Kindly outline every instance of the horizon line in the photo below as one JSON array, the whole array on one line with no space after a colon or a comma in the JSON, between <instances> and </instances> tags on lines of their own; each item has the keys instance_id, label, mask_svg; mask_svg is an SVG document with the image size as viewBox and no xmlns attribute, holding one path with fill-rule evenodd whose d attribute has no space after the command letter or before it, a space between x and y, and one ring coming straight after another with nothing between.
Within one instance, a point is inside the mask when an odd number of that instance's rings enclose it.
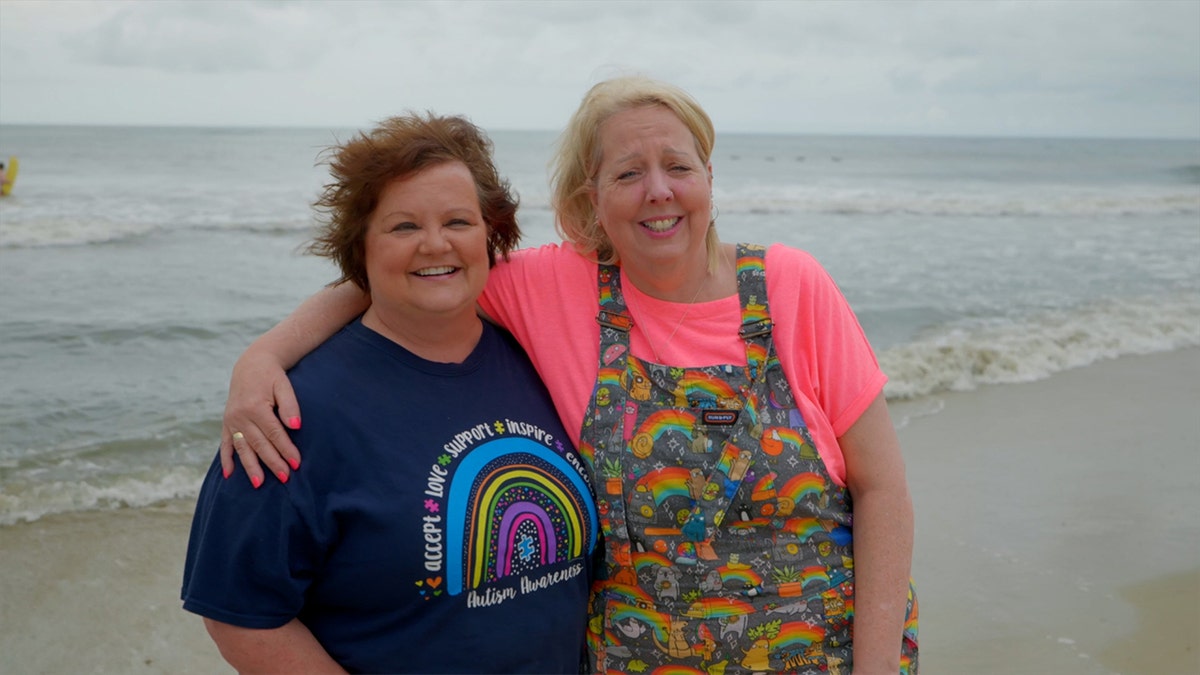
<instances>
[{"instance_id":1,"label":"horizon line","mask_svg":"<svg viewBox=\"0 0 1200 675\"><path fill-rule=\"evenodd\" d=\"M774 136L851 137L898 138L943 138L1009 140L1124 140L1200 142L1200 132L1193 136L1112 135L1047 133L1041 134L1013 134L994 132L952 132L944 133L918 132L810 131L806 132L788 131L746 131L734 129L723 131L717 130L717 135ZM359 131L368 128L343 125L281 125L247 124L141 123L13 122L0 122L0 129L7 127L41 127L151 129L236 130L307 130L320 131L324 130ZM489 127L479 124L486 132L557 134L561 130L538 128Z\"/></svg>"}]
</instances>

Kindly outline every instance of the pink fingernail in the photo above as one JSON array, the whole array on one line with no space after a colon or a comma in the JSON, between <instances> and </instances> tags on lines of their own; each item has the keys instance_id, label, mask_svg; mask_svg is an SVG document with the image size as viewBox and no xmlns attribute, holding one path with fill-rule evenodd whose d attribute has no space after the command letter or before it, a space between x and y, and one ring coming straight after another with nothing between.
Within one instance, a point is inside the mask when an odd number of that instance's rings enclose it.
<instances>
[{"instance_id":1,"label":"pink fingernail","mask_svg":"<svg viewBox=\"0 0 1200 675\"><path fill-rule=\"evenodd\" d=\"M300 417L296 416L297 417L291 417L288 421L288 425L292 430L296 430L300 429L301 425L301 421Z\"/></svg>"},{"instance_id":2,"label":"pink fingernail","mask_svg":"<svg viewBox=\"0 0 1200 675\"><path fill-rule=\"evenodd\" d=\"M289 475L285 472L281 470L276 474L281 483L285 483L289 480Z\"/></svg>"},{"instance_id":3,"label":"pink fingernail","mask_svg":"<svg viewBox=\"0 0 1200 675\"><path fill-rule=\"evenodd\" d=\"M227 479L231 476L231 471L223 468L222 470L223 476L226 480Z\"/></svg>"},{"instance_id":4,"label":"pink fingernail","mask_svg":"<svg viewBox=\"0 0 1200 675\"><path fill-rule=\"evenodd\" d=\"M298 470L300 463L298 459L290 458L287 461L293 470Z\"/></svg>"},{"instance_id":5,"label":"pink fingernail","mask_svg":"<svg viewBox=\"0 0 1200 675\"><path fill-rule=\"evenodd\" d=\"M251 479L252 484L255 489L257 489L262 485L263 481L262 477L257 476L253 476Z\"/></svg>"}]
</instances>

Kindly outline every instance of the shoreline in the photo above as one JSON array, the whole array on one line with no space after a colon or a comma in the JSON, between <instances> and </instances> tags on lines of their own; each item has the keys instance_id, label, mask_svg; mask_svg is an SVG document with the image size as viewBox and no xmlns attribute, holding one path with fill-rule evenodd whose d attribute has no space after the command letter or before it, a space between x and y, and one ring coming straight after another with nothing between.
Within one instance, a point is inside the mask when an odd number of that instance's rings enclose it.
<instances>
[{"instance_id":1,"label":"shoreline","mask_svg":"<svg viewBox=\"0 0 1200 675\"><path fill-rule=\"evenodd\" d=\"M923 673L1169 674L1200 671L1200 451L1200 348L1102 361L1031 383L1000 385L891 404L905 456L917 517L913 574L920 600ZM26 673L135 673L230 672L206 633L200 618L181 610L179 596L183 561L194 503L190 498L144 508L59 514L0 528L0 563L6 571L0 586L0 650L8 670Z\"/></svg>"}]
</instances>

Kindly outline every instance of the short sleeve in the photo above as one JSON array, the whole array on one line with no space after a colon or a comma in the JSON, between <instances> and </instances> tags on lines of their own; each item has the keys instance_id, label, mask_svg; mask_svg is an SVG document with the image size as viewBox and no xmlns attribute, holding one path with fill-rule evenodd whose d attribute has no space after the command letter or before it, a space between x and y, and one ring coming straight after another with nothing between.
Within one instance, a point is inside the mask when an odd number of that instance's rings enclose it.
<instances>
[{"instance_id":1,"label":"short sleeve","mask_svg":"<svg viewBox=\"0 0 1200 675\"><path fill-rule=\"evenodd\" d=\"M882 391L887 379L851 307L833 280L819 263L807 252L775 244L768 251L766 270L770 311L776 326L776 344L789 384L814 410L801 410L815 434L818 448L835 480L844 480L844 463L836 439L846 433ZM827 433L820 433L824 425ZM823 417L825 424L815 416Z\"/></svg>"},{"instance_id":2,"label":"short sleeve","mask_svg":"<svg viewBox=\"0 0 1200 675\"><path fill-rule=\"evenodd\" d=\"M227 480L222 476L219 460L214 460L202 486L195 513L186 557L182 594L185 610L216 620L241 627L266 629L280 627L297 616L303 606L305 593L313 577L318 548L289 496L287 486L269 478L260 489L254 490L240 466Z\"/></svg>"}]
</instances>

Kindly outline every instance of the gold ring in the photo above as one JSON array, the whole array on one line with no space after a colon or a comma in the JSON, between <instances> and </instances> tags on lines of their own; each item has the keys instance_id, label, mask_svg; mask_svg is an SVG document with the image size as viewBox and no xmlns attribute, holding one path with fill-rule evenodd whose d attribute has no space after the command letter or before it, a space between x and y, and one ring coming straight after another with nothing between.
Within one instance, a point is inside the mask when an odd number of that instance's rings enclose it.
<instances>
[{"instance_id":1,"label":"gold ring","mask_svg":"<svg viewBox=\"0 0 1200 675\"><path fill-rule=\"evenodd\" d=\"M233 432L232 437L235 440L243 440L244 436L242 432Z\"/></svg>"}]
</instances>

